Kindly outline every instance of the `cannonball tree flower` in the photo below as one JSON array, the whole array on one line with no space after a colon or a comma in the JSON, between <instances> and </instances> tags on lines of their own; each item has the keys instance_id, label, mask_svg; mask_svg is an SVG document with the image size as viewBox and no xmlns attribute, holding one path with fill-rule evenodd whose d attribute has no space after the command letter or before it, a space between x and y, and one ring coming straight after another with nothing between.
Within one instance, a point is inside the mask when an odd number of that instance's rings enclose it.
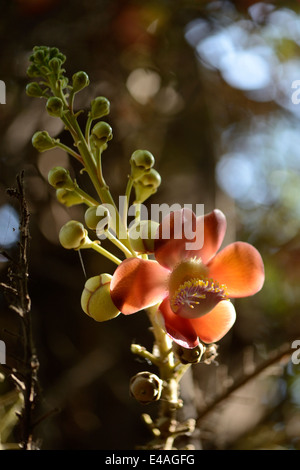
<instances>
[{"instance_id":1,"label":"cannonball tree flower","mask_svg":"<svg viewBox=\"0 0 300 470\"><path fill-rule=\"evenodd\" d=\"M236 318L235 308L229 299L252 296L262 288L264 281L264 265L259 252L250 244L243 242L234 242L219 251L226 231L226 216L219 210L215 210L208 214L197 218L193 212L187 209L171 212L158 227L154 248L155 260L132 258L126 259L118 266L111 280L110 289L112 299L117 308L126 316L159 303L160 319L163 319L162 326L173 340L184 348L195 348L199 343L199 339L205 343L211 343L220 340L232 327ZM194 233L193 242L202 226L204 242L200 248L191 248L191 239L186 237L185 233ZM176 236L175 224L181 223L181 237Z\"/></svg>"}]
</instances>

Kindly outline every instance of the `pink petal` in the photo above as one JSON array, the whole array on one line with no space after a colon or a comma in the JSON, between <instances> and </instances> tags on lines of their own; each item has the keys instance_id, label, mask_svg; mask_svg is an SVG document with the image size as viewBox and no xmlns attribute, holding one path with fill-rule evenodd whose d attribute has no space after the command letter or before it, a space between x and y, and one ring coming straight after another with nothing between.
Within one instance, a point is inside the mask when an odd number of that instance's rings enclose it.
<instances>
[{"instance_id":1,"label":"pink petal","mask_svg":"<svg viewBox=\"0 0 300 470\"><path fill-rule=\"evenodd\" d=\"M253 295L259 291L262 287L264 282L264 267L262 259L258 251L250 244L243 242L236 242L229 245L219 252L207 265L209 272L209 276L220 283L227 285L227 292L229 297L245 297Z\"/></svg>"},{"instance_id":2,"label":"pink petal","mask_svg":"<svg viewBox=\"0 0 300 470\"><path fill-rule=\"evenodd\" d=\"M198 252L197 257L201 257L203 263L207 263L209 259L213 257L219 249L224 239L225 234L227 226L226 218L224 214L220 210L216 209L202 217L197 218L197 226L204 223L204 241L203 246Z\"/></svg>"},{"instance_id":3,"label":"pink petal","mask_svg":"<svg viewBox=\"0 0 300 470\"><path fill-rule=\"evenodd\" d=\"M137 258L131 258L123 261L115 271L111 281L110 288L111 297L116 307L124 314L131 314L155 304L161 302L167 294L167 279L170 272L161 266L156 261L148 260L144 260Z\"/></svg>"},{"instance_id":4,"label":"pink petal","mask_svg":"<svg viewBox=\"0 0 300 470\"><path fill-rule=\"evenodd\" d=\"M164 321L164 325L167 333L173 340L181 346L185 348L193 348L197 346L199 342L197 335L192 324L190 320L181 317L173 313L170 306L169 298L167 298L160 304L159 311L162 313Z\"/></svg>"},{"instance_id":5,"label":"pink petal","mask_svg":"<svg viewBox=\"0 0 300 470\"><path fill-rule=\"evenodd\" d=\"M196 333L199 337L204 343L210 343L215 342L219 340L230 330L234 323L236 318L236 314L235 309L232 303L227 300L225 300L218 303L216 307L209 313L199 318L189 320Z\"/></svg>"},{"instance_id":6,"label":"pink petal","mask_svg":"<svg viewBox=\"0 0 300 470\"><path fill-rule=\"evenodd\" d=\"M164 267L171 269L182 260L194 256L187 249L186 244L191 243L195 240L196 226L196 215L189 209L184 209L172 212L163 219L158 229L157 238L155 241L155 258Z\"/></svg>"}]
</instances>

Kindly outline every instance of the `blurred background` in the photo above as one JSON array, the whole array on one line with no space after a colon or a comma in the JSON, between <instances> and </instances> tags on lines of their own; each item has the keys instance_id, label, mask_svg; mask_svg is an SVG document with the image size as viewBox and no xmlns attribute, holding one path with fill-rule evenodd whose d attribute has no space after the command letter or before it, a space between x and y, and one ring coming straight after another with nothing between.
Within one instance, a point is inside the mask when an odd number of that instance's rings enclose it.
<instances>
[{"instance_id":1,"label":"blurred background","mask_svg":"<svg viewBox=\"0 0 300 470\"><path fill-rule=\"evenodd\" d=\"M65 66L69 77L79 69L88 72L91 85L77 96L76 107L87 110L93 97L104 95L111 101L111 112L107 119L113 129L114 137L104 155L104 173L114 196L124 195L131 153L138 148L148 149L156 157L156 168L162 176L162 185L149 203L205 204L205 213L217 207L226 213L228 223L225 245L237 239L249 242L258 248L265 262L266 282L261 292L254 297L236 301L237 319L235 326L219 345L218 366L202 364L193 367L193 408L201 412L207 402L268 357L268 353L300 337L300 91L300 1L281 1L133 0L13 0L1 2L0 35L1 40L0 78L6 84L6 103L0 105L0 246L13 257L17 255L19 213L16 204L5 192L8 187L15 186L16 175L25 169L26 193L31 215L30 280L34 340L40 364L39 375L40 398L37 416L50 413L35 430L36 443L43 449L132 449L147 442L149 435L139 416L144 412L157 413L157 406L142 407L129 396L128 385L131 376L149 366L137 360L129 351L132 340L150 347L152 340L146 315L142 313L97 324L82 312L80 302L85 276L78 254L63 249L57 240L60 227L71 218L82 220L84 212L80 205L69 209L60 205L47 181L48 170L57 165L68 167L82 187L89 190L87 179L78 173L78 165L60 149L40 154L30 145L34 131L43 130L69 144L70 140L59 121L46 114L44 101L26 96L28 58L34 45L56 46L68 57ZM287 360L273 367L238 390L199 423L198 439L204 449L300 449L300 366ZM20 321L7 307L5 296L0 292L0 339L6 342L8 366L18 369L22 356L18 336ZM9 378L0 383L1 443L18 441L18 430L9 414L18 404ZM87 251L81 254L87 276L113 271L114 266L103 258ZM8 260L1 254L0 277L6 283Z\"/></svg>"}]
</instances>

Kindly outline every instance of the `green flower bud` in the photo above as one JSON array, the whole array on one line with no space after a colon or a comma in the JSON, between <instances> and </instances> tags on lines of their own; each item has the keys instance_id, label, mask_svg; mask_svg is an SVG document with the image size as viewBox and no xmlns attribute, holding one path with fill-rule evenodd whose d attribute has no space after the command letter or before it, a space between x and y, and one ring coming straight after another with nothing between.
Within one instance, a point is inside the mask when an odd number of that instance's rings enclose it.
<instances>
[{"instance_id":1,"label":"green flower bud","mask_svg":"<svg viewBox=\"0 0 300 470\"><path fill-rule=\"evenodd\" d=\"M47 100L46 107L46 108L49 114L50 115L54 117L61 117L63 112L63 103L61 99L57 97L51 97Z\"/></svg>"},{"instance_id":2,"label":"green flower bud","mask_svg":"<svg viewBox=\"0 0 300 470\"><path fill-rule=\"evenodd\" d=\"M148 404L152 402L160 399L163 386L162 380L156 375L152 373L146 371L144 372L140 372L130 379L130 393L136 400L142 404Z\"/></svg>"},{"instance_id":3,"label":"green flower bud","mask_svg":"<svg viewBox=\"0 0 300 470\"><path fill-rule=\"evenodd\" d=\"M93 119L98 119L109 114L110 110L110 103L107 98L100 96L96 98L91 102L91 106L90 117Z\"/></svg>"},{"instance_id":4,"label":"green flower bud","mask_svg":"<svg viewBox=\"0 0 300 470\"><path fill-rule=\"evenodd\" d=\"M57 199L59 202L67 207L69 207L83 203L83 199L82 198L76 191L72 191L62 188L58 189L57 188L56 195Z\"/></svg>"},{"instance_id":5,"label":"green flower bud","mask_svg":"<svg viewBox=\"0 0 300 470\"><path fill-rule=\"evenodd\" d=\"M49 66L52 71L57 74L58 74L61 68L62 62L58 57L53 57L49 62Z\"/></svg>"},{"instance_id":6,"label":"green flower bud","mask_svg":"<svg viewBox=\"0 0 300 470\"><path fill-rule=\"evenodd\" d=\"M137 223L136 223L130 227L129 231L129 235L130 241L132 247L136 252L144 254L149 253L154 253L154 246L155 236L160 223L150 220L143 220Z\"/></svg>"},{"instance_id":7,"label":"green flower bud","mask_svg":"<svg viewBox=\"0 0 300 470\"><path fill-rule=\"evenodd\" d=\"M88 228L92 230L96 230L97 228L97 234L103 233L103 231L105 231L109 228L109 224L110 214L108 208L102 205L98 206L93 206L88 208L85 213L85 222Z\"/></svg>"},{"instance_id":8,"label":"green flower bud","mask_svg":"<svg viewBox=\"0 0 300 470\"><path fill-rule=\"evenodd\" d=\"M200 343L194 348L185 348L174 342L173 343L172 348L174 353L179 360L182 364L187 364L189 363L194 364L199 363L202 357L205 350L205 347Z\"/></svg>"},{"instance_id":9,"label":"green flower bud","mask_svg":"<svg viewBox=\"0 0 300 470\"><path fill-rule=\"evenodd\" d=\"M36 77L40 77L41 75L39 68L34 64L32 64L28 67L27 71L27 75L31 78Z\"/></svg>"},{"instance_id":10,"label":"green flower bud","mask_svg":"<svg viewBox=\"0 0 300 470\"><path fill-rule=\"evenodd\" d=\"M44 151L52 149L56 147L56 143L55 139L51 138L48 133L47 131L38 131L33 135L32 140L32 144L34 148L40 152L44 152Z\"/></svg>"},{"instance_id":11,"label":"green flower bud","mask_svg":"<svg viewBox=\"0 0 300 470\"><path fill-rule=\"evenodd\" d=\"M81 298L81 305L84 312L98 322L106 321L117 317L120 313L112 301L110 293L110 282L113 277L109 274L100 274L102 275L95 276L87 280L84 287Z\"/></svg>"},{"instance_id":12,"label":"green flower bud","mask_svg":"<svg viewBox=\"0 0 300 470\"><path fill-rule=\"evenodd\" d=\"M132 155L130 159L131 169L131 174L133 178L133 179L137 179L141 177L144 173L150 170L153 166L155 162L154 156L148 151L146 150L136 150Z\"/></svg>"},{"instance_id":13,"label":"green flower bud","mask_svg":"<svg viewBox=\"0 0 300 470\"><path fill-rule=\"evenodd\" d=\"M72 78L73 84L72 83L73 88L73 92L75 92L75 93L81 90L89 85L89 78L87 74L83 71L78 71L80 72L75 73Z\"/></svg>"},{"instance_id":14,"label":"green flower bud","mask_svg":"<svg viewBox=\"0 0 300 470\"><path fill-rule=\"evenodd\" d=\"M84 227L82 223L74 220L71 220L64 225L63 225L59 233L59 240L62 246L67 249L74 249L76 250L82 248L88 240L87 231Z\"/></svg>"},{"instance_id":15,"label":"green flower bud","mask_svg":"<svg viewBox=\"0 0 300 470\"><path fill-rule=\"evenodd\" d=\"M30 97L42 97L43 95L43 91L42 89L37 82L32 82L26 85L26 94Z\"/></svg>"},{"instance_id":16,"label":"green flower bud","mask_svg":"<svg viewBox=\"0 0 300 470\"><path fill-rule=\"evenodd\" d=\"M65 189L70 190L74 190L76 186L75 182L72 179L70 175L69 171L62 167L57 166L51 169L48 174L48 180L51 186L52 186L56 189L62 188Z\"/></svg>"},{"instance_id":17,"label":"green flower bud","mask_svg":"<svg viewBox=\"0 0 300 470\"><path fill-rule=\"evenodd\" d=\"M44 61L47 54L45 50L41 48L37 48L33 55L31 56L33 60L36 64L43 64Z\"/></svg>"},{"instance_id":18,"label":"green flower bud","mask_svg":"<svg viewBox=\"0 0 300 470\"><path fill-rule=\"evenodd\" d=\"M134 186L136 195L135 203L142 203L152 195L156 192L161 183L161 178L159 174L156 170L152 168L148 172L143 174L138 180L134 182Z\"/></svg>"},{"instance_id":19,"label":"green flower bud","mask_svg":"<svg viewBox=\"0 0 300 470\"><path fill-rule=\"evenodd\" d=\"M91 133L99 140L104 143L112 139L113 135L111 126L107 123L103 121L100 121L93 127Z\"/></svg>"}]
</instances>

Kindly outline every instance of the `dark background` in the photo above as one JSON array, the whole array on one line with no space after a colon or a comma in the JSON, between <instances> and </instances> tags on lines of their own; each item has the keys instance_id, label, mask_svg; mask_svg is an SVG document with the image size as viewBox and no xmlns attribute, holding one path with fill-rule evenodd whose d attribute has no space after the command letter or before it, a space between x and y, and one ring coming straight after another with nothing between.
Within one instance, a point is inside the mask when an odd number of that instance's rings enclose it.
<instances>
[{"instance_id":1,"label":"dark background","mask_svg":"<svg viewBox=\"0 0 300 470\"><path fill-rule=\"evenodd\" d=\"M237 239L250 242L258 248L265 262L266 280L263 290L252 298L236 301L237 321L230 333L219 343L219 366L202 364L193 367L194 406L200 408L232 380L267 358L269 352L295 339L300 331L299 307L300 217L299 189L300 179L300 137L299 108L292 101L292 81L300 78L300 2L208 1L118 1L2 0L0 24L0 79L6 83L6 104L0 104L0 206L9 210L0 212L1 245L15 257L15 203L7 196L6 188L15 186L16 175L24 168L27 200L31 211L30 290L35 343L40 364L39 375L40 397L37 415L50 414L35 430L36 443L43 449L131 449L146 442L149 436L140 418L142 412L157 412L157 406L142 407L129 396L128 385L131 376L149 366L138 361L129 351L132 340L150 347L152 339L146 315L142 313L104 323L95 323L81 311L80 298L85 279L78 253L64 250L58 243L59 228L70 218L83 219L83 209L78 206L68 209L59 205L47 180L48 171L57 164L68 167L85 189L91 189L86 178L78 173L78 163L57 150L40 154L30 145L34 131L45 130L70 145L70 138L57 120L48 116L43 101L26 95L28 58L34 45L56 46L68 57L65 66L69 77L79 69L88 72L91 85L79 95L75 105L86 110L94 96L103 95L111 101L111 112L107 119L113 129L114 137L104 155L104 174L114 196L124 194L131 152L139 148L149 149L156 158L156 168L162 176L162 185L150 201L154 203L205 204L205 213L217 207L225 212L229 223L225 244ZM298 365L287 362L276 366L238 391L201 424L202 446L209 449L299 449L300 382ZM7 307L6 299L0 294L0 337L7 345L7 365L18 368L23 350L15 334L20 329L19 320ZM113 271L114 265L87 249L82 255L87 276ZM4 422L12 405L4 401L12 386L8 377L1 385L0 418ZM18 428L11 417L6 428L1 427L1 443L17 442ZM1 279L5 281L8 263L3 258L0 267Z\"/></svg>"}]
</instances>

